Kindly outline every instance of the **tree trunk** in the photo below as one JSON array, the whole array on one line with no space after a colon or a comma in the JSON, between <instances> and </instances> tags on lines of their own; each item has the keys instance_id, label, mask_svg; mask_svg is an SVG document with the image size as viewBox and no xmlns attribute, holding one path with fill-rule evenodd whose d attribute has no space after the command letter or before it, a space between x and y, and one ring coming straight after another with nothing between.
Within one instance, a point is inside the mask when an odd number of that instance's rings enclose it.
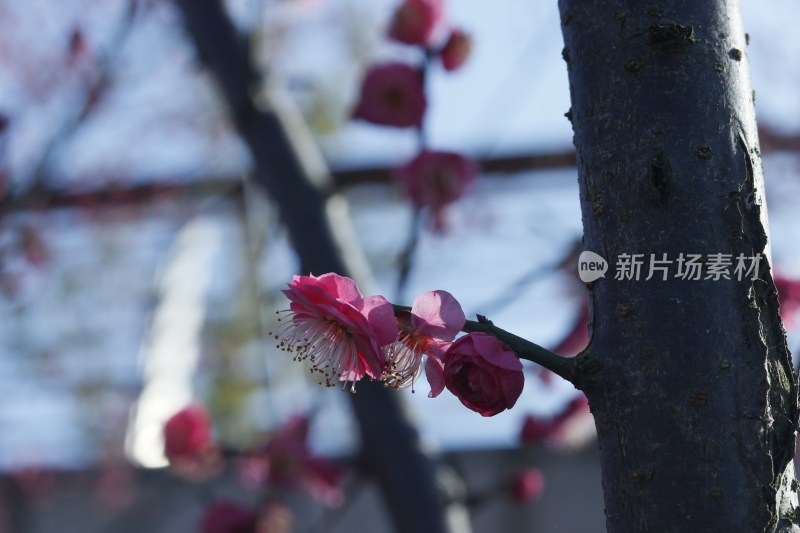
<instances>
[{"instance_id":1,"label":"tree trunk","mask_svg":"<svg viewBox=\"0 0 800 533\"><path fill-rule=\"evenodd\" d=\"M219 0L177 0L199 55L216 77L240 134L250 149L255 165L253 179L276 203L305 273L321 274L332 271L359 279L357 255L351 235L341 233L349 223L326 190L330 176L308 132L302 126L292 108L273 93L266 108L258 108L250 97L259 77L250 64L248 45L237 33ZM417 431L402 408L400 396L377 383L358 383L358 393L350 396L361 435L363 465L379 486L396 530L403 533L443 533L449 530L444 501L448 498L438 492L435 463L422 451Z\"/></svg>"},{"instance_id":2,"label":"tree trunk","mask_svg":"<svg viewBox=\"0 0 800 533\"><path fill-rule=\"evenodd\" d=\"M633 0L559 1L572 100L571 118L575 132L585 247L609 260L608 275L591 283L592 343L580 357L579 387L587 393L595 417L601 454L608 531L721 532L799 531L793 465L797 411L797 384L778 311L777 295L770 271L762 173L744 31L736 3L731 0L674 0L651 2ZM644 254L640 279L615 279L621 254ZM676 278L680 254L701 254L701 280ZM750 274L738 280L734 272L739 253L748 258L764 254L756 279ZM731 254L730 280L707 278L717 253ZM658 269L648 281L651 258L671 260L666 281Z\"/></svg>"}]
</instances>

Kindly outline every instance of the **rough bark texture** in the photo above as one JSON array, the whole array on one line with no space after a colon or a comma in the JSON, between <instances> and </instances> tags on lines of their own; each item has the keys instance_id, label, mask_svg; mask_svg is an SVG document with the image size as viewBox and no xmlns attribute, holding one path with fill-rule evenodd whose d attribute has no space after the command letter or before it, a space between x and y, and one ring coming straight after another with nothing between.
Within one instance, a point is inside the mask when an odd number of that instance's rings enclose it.
<instances>
[{"instance_id":1,"label":"rough bark texture","mask_svg":"<svg viewBox=\"0 0 800 533\"><path fill-rule=\"evenodd\" d=\"M292 112L278 99L271 99L263 109L256 106L251 97L259 78L250 64L246 41L239 36L218 0L177 0L185 19L188 30L203 61L215 75L241 136L248 146L255 162L254 179L276 203L300 259L302 272L318 274L334 272L355 277L350 259L341 249L348 237L337 235L342 228L330 223L336 209L325 189L330 180L324 165L311 165L320 158L307 134L293 119ZM397 531L404 533L442 533L447 531L444 500L437 491L435 466L422 450L417 432L402 408L399 396L392 391L386 391L381 384L363 382L358 385L358 393L351 396L354 412L361 431L363 465L378 483Z\"/></svg>"},{"instance_id":2,"label":"rough bark texture","mask_svg":"<svg viewBox=\"0 0 800 533\"><path fill-rule=\"evenodd\" d=\"M590 285L593 335L589 348L581 355L577 383L589 397L599 434L608 531L725 532L797 531L797 498L792 465L798 409L796 381L786 343L768 260L763 260L757 280L676 280L677 265L673 262L667 282L659 274L645 282L650 254L674 260L681 254L768 254L766 214L752 91L749 80L745 34L736 2L723 0L677 0L649 2L634 0L559 0L572 99L571 115L577 152L585 247L609 260L609 274ZM645 253L641 279L627 281L613 279L618 254Z\"/></svg>"}]
</instances>

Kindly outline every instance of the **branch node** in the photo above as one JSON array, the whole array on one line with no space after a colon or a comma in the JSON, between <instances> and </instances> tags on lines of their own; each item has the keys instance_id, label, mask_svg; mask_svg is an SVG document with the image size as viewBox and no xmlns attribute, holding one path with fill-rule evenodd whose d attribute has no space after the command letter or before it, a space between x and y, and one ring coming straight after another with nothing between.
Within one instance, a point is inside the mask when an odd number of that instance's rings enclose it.
<instances>
[{"instance_id":1,"label":"branch node","mask_svg":"<svg viewBox=\"0 0 800 533\"><path fill-rule=\"evenodd\" d=\"M493 325L493 322L486 317L485 315L477 314L476 315L477 321L481 324Z\"/></svg>"}]
</instances>

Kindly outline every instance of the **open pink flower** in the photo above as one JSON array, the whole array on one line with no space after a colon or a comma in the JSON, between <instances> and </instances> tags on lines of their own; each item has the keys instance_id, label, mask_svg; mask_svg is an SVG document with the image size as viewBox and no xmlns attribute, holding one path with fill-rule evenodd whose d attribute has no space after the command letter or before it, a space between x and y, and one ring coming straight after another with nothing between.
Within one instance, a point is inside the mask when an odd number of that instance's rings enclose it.
<instances>
[{"instance_id":1,"label":"open pink flower","mask_svg":"<svg viewBox=\"0 0 800 533\"><path fill-rule=\"evenodd\" d=\"M250 463L246 466L252 471L257 465L257 470L262 473L260 483L287 488L301 488L307 491L314 499L328 506L338 506L343 502L344 496L340 486L342 471L335 465L326 459L313 456L308 446L309 418L304 416L294 416L289 419L267 443L261 452L246 460Z\"/></svg>"},{"instance_id":2,"label":"open pink flower","mask_svg":"<svg viewBox=\"0 0 800 533\"><path fill-rule=\"evenodd\" d=\"M390 24L388 34L391 39L406 44L413 45L426 46L437 24L441 19L443 10L441 0L405 0L397 7Z\"/></svg>"},{"instance_id":3,"label":"open pink flower","mask_svg":"<svg viewBox=\"0 0 800 533\"><path fill-rule=\"evenodd\" d=\"M397 333L397 327L392 305L382 296L363 297L353 280L331 273L320 276L294 276L289 289L282 292L291 300L290 309L285 311L292 319L283 322L275 336L280 348L294 355L296 360L310 360L312 364L311 372L319 374L321 383L332 386L339 382L356 382L366 375L378 380L383 372L386 360L381 347L394 341Z\"/></svg>"},{"instance_id":4,"label":"open pink flower","mask_svg":"<svg viewBox=\"0 0 800 533\"><path fill-rule=\"evenodd\" d=\"M453 71L458 69L465 63L469 56L472 48L472 38L461 29L455 29L450 34L447 41L439 54L443 66L446 71Z\"/></svg>"},{"instance_id":5,"label":"open pink flower","mask_svg":"<svg viewBox=\"0 0 800 533\"><path fill-rule=\"evenodd\" d=\"M473 161L459 154L451 152L422 150L416 157L399 169L396 174L396 178L414 204L419 207L427 206L431 208L436 219L437 226L440 230L443 225L441 218L443 207L461 197L467 188L475 179L477 172L477 167Z\"/></svg>"},{"instance_id":6,"label":"open pink flower","mask_svg":"<svg viewBox=\"0 0 800 533\"><path fill-rule=\"evenodd\" d=\"M538 469L534 468L527 468L517 473L511 484L511 496L513 503L522 504L533 502L540 498L544 488L544 477Z\"/></svg>"},{"instance_id":7,"label":"open pink flower","mask_svg":"<svg viewBox=\"0 0 800 533\"><path fill-rule=\"evenodd\" d=\"M424 293L415 299L410 312L398 317L400 328L396 341L387 348L388 362L383 378L387 385L397 389L409 386L413 386L420 372L423 355L440 360L444 353L444 349L465 324L465 315L459 303L449 292L438 290Z\"/></svg>"},{"instance_id":8,"label":"open pink flower","mask_svg":"<svg viewBox=\"0 0 800 533\"><path fill-rule=\"evenodd\" d=\"M201 521L201 525L200 529L201 533L255 533L258 518L256 513L252 510L235 503L224 501L220 501L214 503L208 507Z\"/></svg>"},{"instance_id":9,"label":"open pink flower","mask_svg":"<svg viewBox=\"0 0 800 533\"><path fill-rule=\"evenodd\" d=\"M371 66L362 83L359 101L352 116L379 125L399 127L420 127L427 104L423 86L423 77L421 71L403 63L390 63Z\"/></svg>"},{"instance_id":10,"label":"open pink flower","mask_svg":"<svg viewBox=\"0 0 800 533\"><path fill-rule=\"evenodd\" d=\"M507 349L501 342L491 335L483 333L471 333L453 342L445 354L443 372L445 387L458 398L462 404L484 416L493 416L513 406L522 392L524 381L521 363L514 353Z\"/></svg>"}]
</instances>

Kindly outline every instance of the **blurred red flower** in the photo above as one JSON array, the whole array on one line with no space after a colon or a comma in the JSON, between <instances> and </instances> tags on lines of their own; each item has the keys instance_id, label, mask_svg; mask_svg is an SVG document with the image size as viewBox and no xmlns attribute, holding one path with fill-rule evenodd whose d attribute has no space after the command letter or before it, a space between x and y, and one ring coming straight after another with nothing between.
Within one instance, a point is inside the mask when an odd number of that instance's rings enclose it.
<instances>
[{"instance_id":1,"label":"blurred red flower","mask_svg":"<svg viewBox=\"0 0 800 533\"><path fill-rule=\"evenodd\" d=\"M195 457L207 449L212 443L212 427L209 415L202 406L194 404L184 408L173 415L166 423L164 427L164 434L165 456L172 461Z\"/></svg>"},{"instance_id":2,"label":"blurred red flower","mask_svg":"<svg viewBox=\"0 0 800 533\"><path fill-rule=\"evenodd\" d=\"M795 324L795 316L800 306L800 280L790 279L776 273L774 276L774 281L778 294L781 307L780 314L787 328L793 328Z\"/></svg>"},{"instance_id":3,"label":"blurred red flower","mask_svg":"<svg viewBox=\"0 0 800 533\"><path fill-rule=\"evenodd\" d=\"M441 0L405 0L397 8L390 23L388 34L391 39L406 44L423 46L427 45L436 26L441 19L443 10Z\"/></svg>"},{"instance_id":4,"label":"blurred red flower","mask_svg":"<svg viewBox=\"0 0 800 533\"><path fill-rule=\"evenodd\" d=\"M461 197L469 186L474 182L477 174L477 165L471 160L457 153L452 152L423 150L412 160L397 170L396 178L414 204L419 207L427 206L431 208L434 216L434 227L441 232L445 227L443 207Z\"/></svg>"},{"instance_id":5,"label":"blurred red flower","mask_svg":"<svg viewBox=\"0 0 800 533\"><path fill-rule=\"evenodd\" d=\"M254 511L237 504L225 501L221 501L214 503L208 507L202 519L200 529L201 533L256 533L257 516Z\"/></svg>"},{"instance_id":6,"label":"blurred red flower","mask_svg":"<svg viewBox=\"0 0 800 533\"><path fill-rule=\"evenodd\" d=\"M443 67L448 71L453 71L458 69L465 63L469 56L472 48L472 40L470 36L460 29L456 29L451 32L445 45L440 52L440 57Z\"/></svg>"},{"instance_id":7,"label":"blurred red flower","mask_svg":"<svg viewBox=\"0 0 800 533\"><path fill-rule=\"evenodd\" d=\"M528 468L521 471L514 477L511 487L511 496L513 503L522 504L533 502L540 498L544 488L544 477L538 469L532 468Z\"/></svg>"},{"instance_id":8,"label":"blurred red flower","mask_svg":"<svg viewBox=\"0 0 800 533\"><path fill-rule=\"evenodd\" d=\"M260 453L247 458L239 474L244 478L244 482L251 485L255 482L286 488L302 488L319 502L332 507L343 504L344 495L340 487L342 472L338 467L326 459L314 456L308 448L308 435L310 420L305 416L292 416L267 443Z\"/></svg>"},{"instance_id":9,"label":"blurred red flower","mask_svg":"<svg viewBox=\"0 0 800 533\"><path fill-rule=\"evenodd\" d=\"M400 127L420 127L427 104L423 88L423 76L421 71L403 63L389 63L372 66L366 74L361 86L360 99L352 116L378 125Z\"/></svg>"}]
</instances>

